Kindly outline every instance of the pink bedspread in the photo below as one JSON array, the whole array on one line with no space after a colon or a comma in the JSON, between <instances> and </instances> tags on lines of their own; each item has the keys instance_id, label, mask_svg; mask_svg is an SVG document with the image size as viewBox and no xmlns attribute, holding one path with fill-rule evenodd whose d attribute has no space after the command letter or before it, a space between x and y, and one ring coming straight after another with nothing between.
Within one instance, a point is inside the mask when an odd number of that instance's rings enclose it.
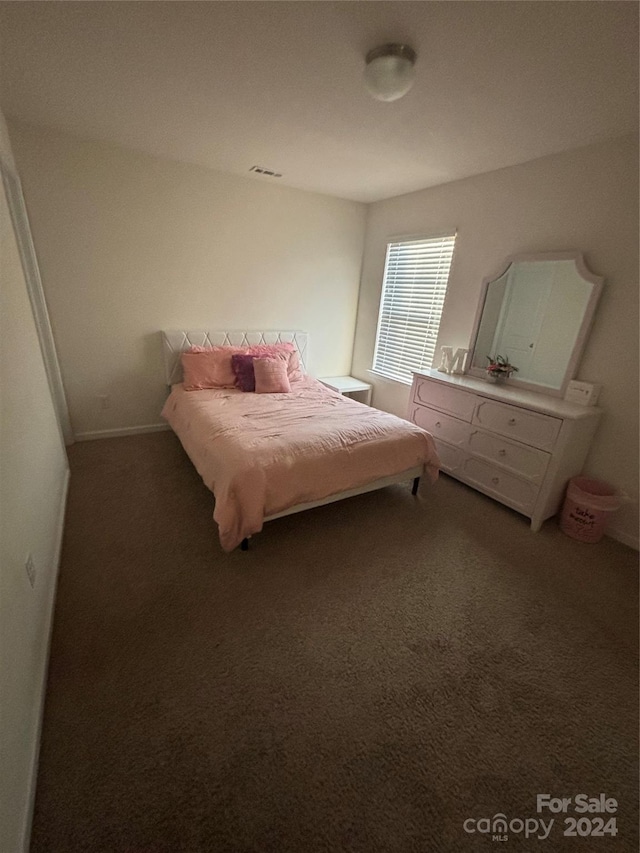
<instances>
[{"instance_id":1,"label":"pink bedspread","mask_svg":"<svg viewBox=\"0 0 640 853\"><path fill-rule=\"evenodd\" d=\"M306 378L292 386L292 394L258 394L229 390L184 391L182 385L174 385L161 414L174 430L195 467L215 496L214 520L218 523L221 546L229 552L245 538L261 530L264 518L296 505L314 501L394 475L422 464L432 480L437 479L439 462L431 436L424 430L402 419L358 403L327 388L315 379Z\"/></svg>"}]
</instances>

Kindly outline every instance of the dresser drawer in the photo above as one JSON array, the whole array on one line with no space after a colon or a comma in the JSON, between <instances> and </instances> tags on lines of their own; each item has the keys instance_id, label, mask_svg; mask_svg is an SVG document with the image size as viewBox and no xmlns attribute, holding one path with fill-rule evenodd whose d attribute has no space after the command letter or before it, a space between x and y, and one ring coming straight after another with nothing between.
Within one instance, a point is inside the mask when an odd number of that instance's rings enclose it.
<instances>
[{"instance_id":1,"label":"dresser drawer","mask_svg":"<svg viewBox=\"0 0 640 853\"><path fill-rule=\"evenodd\" d=\"M526 478L538 483L542 481L548 465L550 454L527 445L514 442L500 436L471 428L468 447L472 453Z\"/></svg>"},{"instance_id":2,"label":"dresser drawer","mask_svg":"<svg viewBox=\"0 0 640 853\"><path fill-rule=\"evenodd\" d=\"M482 490L514 508L526 514L533 510L539 489L537 485L530 481L519 478L497 467L475 457L468 456L465 460L462 470L464 479Z\"/></svg>"},{"instance_id":3,"label":"dresser drawer","mask_svg":"<svg viewBox=\"0 0 640 853\"><path fill-rule=\"evenodd\" d=\"M461 448L450 445L434 438L434 442L440 462L440 469L453 475L461 475L461 470L465 459L465 455Z\"/></svg>"},{"instance_id":4,"label":"dresser drawer","mask_svg":"<svg viewBox=\"0 0 640 853\"><path fill-rule=\"evenodd\" d=\"M559 399L509 387L491 386L472 377L449 377L434 370L427 373L415 373L408 408L408 418L428 431L434 439L442 471L530 518L532 531L539 530L543 522L557 512L568 479L580 473L601 413L599 409L576 406Z\"/></svg>"},{"instance_id":5,"label":"dresser drawer","mask_svg":"<svg viewBox=\"0 0 640 853\"><path fill-rule=\"evenodd\" d=\"M552 450L561 428L562 420L551 416L529 411L521 408L488 400L481 400L476 407L473 417L473 423L491 431L499 433L543 450Z\"/></svg>"},{"instance_id":6,"label":"dresser drawer","mask_svg":"<svg viewBox=\"0 0 640 853\"><path fill-rule=\"evenodd\" d=\"M476 397L471 393L442 385L428 380L418 379L416 385L413 399L414 403L421 403L427 406L436 408L454 415L466 421L471 421L476 403Z\"/></svg>"},{"instance_id":7,"label":"dresser drawer","mask_svg":"<svg viewBox=\"0 0 640 853\"><path fill-rule=\"evenodd\" d=\"M412 404L410 419L416 424L431 433L434 438L439 438L453 445L463 446L467 444L471 427L469 423L457 419L438 411L421 406Z\"/></svg>"}]
</instances>

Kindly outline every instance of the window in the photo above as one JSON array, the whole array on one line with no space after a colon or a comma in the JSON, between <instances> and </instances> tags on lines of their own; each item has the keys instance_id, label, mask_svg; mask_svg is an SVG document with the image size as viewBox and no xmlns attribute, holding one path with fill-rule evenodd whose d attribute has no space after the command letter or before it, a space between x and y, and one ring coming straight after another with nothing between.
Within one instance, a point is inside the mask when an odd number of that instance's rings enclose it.
<instances>
[{"instance_id":1,"label":"window","mask_svg":"<svg viewBox=\"0 0 640 853\"><path fill-rule=\"evenodd\" d=\"M412 382L412 371L431 369L452 259L455 239L456 234L388 243L373 365L373 371L386 377L408 383Z\"/></svg>"}]
</instances>

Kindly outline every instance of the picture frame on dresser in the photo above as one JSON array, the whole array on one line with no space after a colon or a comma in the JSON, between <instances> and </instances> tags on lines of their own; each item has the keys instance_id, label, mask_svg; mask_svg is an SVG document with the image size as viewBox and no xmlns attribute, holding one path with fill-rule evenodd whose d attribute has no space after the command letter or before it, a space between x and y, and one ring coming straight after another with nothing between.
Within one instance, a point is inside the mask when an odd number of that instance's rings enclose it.
<instances>
[{"instance_id":1,"label":"picture frame on dresser","mask_svg":"<svg viewBox=\"0 0 640 853\"><path fill-rule=\"evenodd\" d=\"M539 531L544 521L558 513L568 480L580 473L603 411L595 406L587 407L526 389L491 384L473 376L448 375L432 370L427 372L414 372L407 419L432 433L440 459L442 471L517 511L530 519L532 532Z\"/></svg>"}]
</instances>

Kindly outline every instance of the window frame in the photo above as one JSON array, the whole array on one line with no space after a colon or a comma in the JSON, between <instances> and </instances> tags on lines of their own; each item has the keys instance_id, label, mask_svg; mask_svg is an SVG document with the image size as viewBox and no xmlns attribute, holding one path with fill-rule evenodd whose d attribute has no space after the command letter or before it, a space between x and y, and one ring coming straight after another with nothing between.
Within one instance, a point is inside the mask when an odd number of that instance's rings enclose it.
<instances>
[{"instance_id":1,"label":"window frame","mask_svg":"<svg viewBox=\"0 0 640 853\"><path fill-rule=\"evenodd\" d=\"M403 378L385 372L376 366L376 358L378 354L385 301L388 285L387 278L391 253L391 247L395 244L424 242L449 239L453 240L450 263L443 295L433 355L430 366L411 366L407 372L411 372L431 369L435 358L435 349L445 305L455 257L458 237L458 228L442 229L436 233L426 234L413 234L388 237L386 241L384 266L378 312L372 366L368 372L374 376L389 382L411 385L412 378Z\"/></svg>"}]
</instances>

